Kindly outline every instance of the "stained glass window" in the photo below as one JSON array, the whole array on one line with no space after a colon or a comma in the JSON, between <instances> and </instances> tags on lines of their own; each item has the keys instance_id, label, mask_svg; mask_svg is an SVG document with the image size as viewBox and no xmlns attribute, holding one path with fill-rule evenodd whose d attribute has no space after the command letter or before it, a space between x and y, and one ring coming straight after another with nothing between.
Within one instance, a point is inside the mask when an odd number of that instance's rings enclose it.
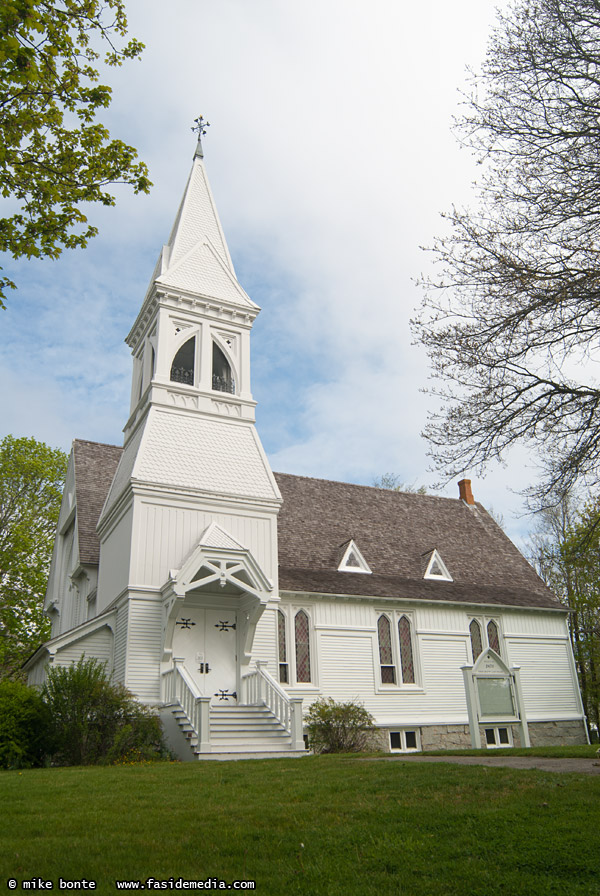
<instances>
[{"instance_id":1,"label":"stained glass window","mask_svg":"<svg viewBox=\"0 0 600 896\"><path fill-rule=\"evenodd\" d=\"M488 621L487 629L488 641L489 647L493 649L499 656L500 654L499 633L497 624L492 620Z\"/></svg>"},{"instance_id":2,"label":"stained glass window","mask_svg":"<svg viewBox=\"0 0 600 896\"><path fill-rule=\"evenodd\" d=\"M285 615L278 609L278 638L279 660L279 680L283 683L288 683L288 667L287 660Z\"/></svg>"},{"instance_id":3,"label":"stained glass window","mask_svg":"<svg viewBox=\"0 0 600 896\"><path fill-rule=\"evenodd\" d=\"M194 385L195 349L195 336L186 341L177 352L175 356L171 367L170 378L171 381L190 385Z\"/></svg>"},{"instance_id":4,"label":"stained glass window","mask_svg":"<svg viewBox=\"0 0 600 896\"><path fill-rule=\"evenodd\" d=\"M402 680L405 684L409 683L414 684L415 680L412 646L411 629L410 621L406 616L402 616L398 623L400 651L402 674Z\"/></svg>"},{"instance_id":5,"label":"stained glass window","mask_svg":"<svg viewBox=\"0 0 600 896\"><path fill-rule=\"evenodd\" d=\"M396 671L393 663L393 659L391 639L391 629L390 622L387 616L381 615L378 620L378 628L379 650L381 669L381 679L383 684L394 684L396 680Z\"/></svg>"},{"instance_id":6,"label":"stained glass window","mask_svg":"<svg viewBox=\"0 0 600 896\"><path fill-rule=\"evenodd\" d=\"M481 628L477 620L473 619L470 624L469 628L472 648L473 662L475 662L482 651L482 637Z\"/></svg>"},{"instance_id":7,"label":"stained glass window","mask_svg":"<svg viewBox=\"0 0 600 896\"><path fill-rule=\"evenodd\" d=\"M311 682L310 656L309 621L307 614L303 610L299 610L295 617L295 636L296 658L296 678L297 682Z\"/></svg>"}]
</instances>

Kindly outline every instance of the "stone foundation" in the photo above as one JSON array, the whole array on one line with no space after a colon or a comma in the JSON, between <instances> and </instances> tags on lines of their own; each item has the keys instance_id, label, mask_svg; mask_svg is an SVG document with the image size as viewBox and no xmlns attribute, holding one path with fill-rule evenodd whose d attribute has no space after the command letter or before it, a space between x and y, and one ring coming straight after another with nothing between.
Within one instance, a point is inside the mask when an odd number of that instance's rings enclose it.
<instances>
[{"instance_id":1,"label":"stone foundation","mask_svg":"<svg viewBox=\"0 0 600 896\"><path fill-rule=\"evenodd\" d=\"M585 727L582 720L574 721L532 722L528 724L531 746L564 745L578 745L587 743Z\"/></svg>"},{"instance_id":2,"label":"stone foundation","mask_svg":"<svg viewBox=\"0 0 600 896\"><path fill-rule=\"evenodd\" d=\"M583 721L555 721L553 722L537 722L529 723L528 727L531 746L586 744L587 740ZM472 748L469 725L432 725L430 726L416 726L407 729L416 731L420 734L421 748L422 752L451 749L468 749ZM401 731L404 726L380 728L376 734L377 748L390 753L390 731ZM513 747L522 747L520 726L508 724L504 726L511 730ZM486 748L485 727L498 727L498 722L493 725L480 725L481 747Z\"/></svg>"}]
</instances>

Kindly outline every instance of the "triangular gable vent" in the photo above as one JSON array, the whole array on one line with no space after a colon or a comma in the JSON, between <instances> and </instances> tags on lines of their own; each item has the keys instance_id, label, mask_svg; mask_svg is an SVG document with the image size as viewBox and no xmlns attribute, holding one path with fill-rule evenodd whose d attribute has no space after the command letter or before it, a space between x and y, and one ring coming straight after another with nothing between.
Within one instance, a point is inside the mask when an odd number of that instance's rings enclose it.
<instances>
[{"instance_id":1,"label":"triangular gable vent","mask_svg":"<svg viewBox=\"0 0 600 896\"><path fill-rule=\"evenodd\" d=\"M236 550L245 550L244 546L239 543L225 530L216 523L211 523L200 538L199 544L207 547Z\"/></svg>"},{"instance_id":2,"label":"triangular gable vent","mask_svg":"<svg viewBox=\"0 0 600 896\"><path fill-rule=\"evenodd\" d=\"M371 574L371 570L354 541L352 539L347 545L344 551L341 562L338 567L338 571L344 571Z\"/></svg>"},{"instance_id":3,"label":"triangular gable vent","mask_svg":"<svg viewBox=\"0 0 600 896\"><path fill-rule=\"evenodd\" d=\"M433 579L449 581L453 581L452 577L437 550L433 550L430 555L426 570L424 576L427 579Z\"/></svg>"}]
</instances>

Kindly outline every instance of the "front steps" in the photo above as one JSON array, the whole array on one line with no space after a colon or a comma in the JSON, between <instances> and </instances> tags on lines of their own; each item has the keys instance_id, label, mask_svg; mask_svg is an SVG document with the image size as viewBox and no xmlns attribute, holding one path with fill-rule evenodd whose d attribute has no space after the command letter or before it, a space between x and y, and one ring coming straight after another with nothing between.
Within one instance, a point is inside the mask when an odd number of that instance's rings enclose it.
<instances>
[{"instance_id":1,"label":"front steps","mask_svg":"<svg viewBox=\"0 0 600 896\"><path fill-rule=\"evenodd\" d=\"M172 715L191 748L192 758L203 760L219 760L228 759L296 757L306 755L306 750L292 750L291 737L272 712L264 705L240 705L212 706L210 710L210 752L200 752L198 748L198 739L184 712L178 704L171 707Z\"/></svg>"}]
</instances>

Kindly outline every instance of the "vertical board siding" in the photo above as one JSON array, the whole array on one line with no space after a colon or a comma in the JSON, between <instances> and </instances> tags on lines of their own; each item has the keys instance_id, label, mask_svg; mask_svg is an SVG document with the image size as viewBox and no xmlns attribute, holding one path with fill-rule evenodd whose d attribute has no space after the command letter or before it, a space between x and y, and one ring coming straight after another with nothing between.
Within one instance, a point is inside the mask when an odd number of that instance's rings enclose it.
<instances>
[{"instance_id":1,"label":"vertical board siding","mask_svg":"<svg viewBox=\"0 0 600 896\"><path fill-rule=\"evenodd\" d=\"M558 637L565 637L567 630L566 615L555 613L505 611L502 615L504 632L508 635L520 635Z\"/></svg>"},{"instance_id":2,"label":"vertical board siding","mask_svg":"<svg viewBox=\"0 0 600 896\"><path fill-rule=\"evenodd\" d=\"M107 608L116 597L124 591L128 584L129 578L133 512L130 508L101 545L97 606L98 614Z\"/></svg>"},{"instance_id":3,"label":"vertical board siding","mask_svg":"<svg viewBox=\"0 0 600 896\"><path fill-rule=\"evenodd\" d=\"M132 579L134 584L147 587L161 587L167 579L171 569L179 569L197 545L202 535L211 523L215 522L251 553L268 577L273 578L275 567L272 546L275 516L253 517L233 513L229 514L211 512L206 510L169 507L144 501L139 504L136 514L135 549L132 567Z\"/></svg>"},{"instance_id":4,"label":"vertical board siding","mask_svg":"<svg viewBox=\"0 0 600 896\"><path fill-rule=\"evenodd\" d=\"M136 694L140 700L152 703L160 703L160 670L162 635L162 606L161 601L136 597L130 601L129 620L128 654L125 684Z\"/></svg>"},{"instance_id":5,"label":"vertical board siding","mask_svg":"<svg viewBox=\"0 0 600 896\"><path fill-rule=\"evenodd\" d=\"M514 665L520 666L520 674L525 705L528 720L555 718L560 718L565 715L579 715L579 707L570 664L569 653L570 645L565 641L533 640L535 639L521 640L514 639L509 642L511 661Z\"/></svg>"},{"instance_id":6,"label":"vertical board siding","mask_svg":"<svg viewBox=\"0 0 600 896\"><path fill-rule=\"evenodd\" d=\"M344 601L335 602L320 602L315 605L315 625L336 626L347 628L373 630L375 626L375 618L373 608L363 603Z\"/></svg>"},{"instance_id":7,"label":"vertical board siding","mask_svg":"<svg viewBox=\"0 0 600 896\"><path fill-rule=\"evenodd\" d=\"M86 637L81 638L56 652L54 661L55 665L66 666L78 661L83 654L87 659L94 658L106 664L107 674L112 674L113 658L113 633L106 625L101 628Z\"/></svg>"},{"instance_id":8,"label":"vertical board siding","mask_svg":"<svg viewBox=\"0 0 600 896\"><path fill-rule=\"evenodd\" d=\"M114 649L114 670L113 675L116 681L125 684L126 664L126 658L128 639L128 627L129 603L125 602L117 611L117 616Z\"/></svg>"}]
</instances>

